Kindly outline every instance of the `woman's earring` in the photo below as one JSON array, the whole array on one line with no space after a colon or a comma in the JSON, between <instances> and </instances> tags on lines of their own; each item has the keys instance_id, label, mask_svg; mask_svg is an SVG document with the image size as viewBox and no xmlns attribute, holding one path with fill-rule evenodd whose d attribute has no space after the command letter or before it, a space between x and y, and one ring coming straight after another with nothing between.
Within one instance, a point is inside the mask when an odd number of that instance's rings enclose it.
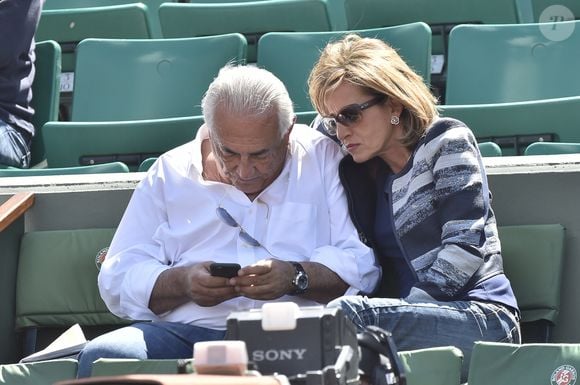
<instances>
[{"instance_id":1,"label":"woman's earring","mask_svg":"<svg viewBox=\"0 0 580 385\"><path fill-rule=\"evenodd\" d=\"M395 115L391 117L390 122L393 125L398 125L400 122L400 120L398 116Z\"/></svg>"}]
</instances>

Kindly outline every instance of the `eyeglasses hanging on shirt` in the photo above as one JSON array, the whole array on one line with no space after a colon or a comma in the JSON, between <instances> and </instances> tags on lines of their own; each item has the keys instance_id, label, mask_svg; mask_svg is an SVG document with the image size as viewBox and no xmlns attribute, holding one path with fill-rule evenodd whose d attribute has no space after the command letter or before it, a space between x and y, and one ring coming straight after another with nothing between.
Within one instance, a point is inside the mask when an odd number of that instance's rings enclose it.
<instances>
[{"instance_id":1,"label":"eyeglasses hanging on shirt","mask_svg":"<svg viewBox=\"0 0 580 385\"><path fill-rule=\"evenodd\" d=\"M216 213L219 219L224 223L231 227L239 228L239 237L248 245L256 247L260 247L273 257L275 257L268 249L246 231L231 215L226 209L219 205L216 209Z\"/></svg>"}]
</instances>

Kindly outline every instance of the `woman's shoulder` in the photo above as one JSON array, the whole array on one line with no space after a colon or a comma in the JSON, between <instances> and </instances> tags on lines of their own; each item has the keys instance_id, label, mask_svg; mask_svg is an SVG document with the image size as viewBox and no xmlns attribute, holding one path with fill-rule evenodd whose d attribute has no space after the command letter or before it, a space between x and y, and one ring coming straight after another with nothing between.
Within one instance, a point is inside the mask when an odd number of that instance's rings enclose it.
<instances>
[{"instance_id":1,"label":"woman's shoulder","mask_svg":"<svg viewBox=\"0 0 580 385\"><path fill-rule=\"evenodd\" d=\"M427 130L426 135L427 142L446 133L452 130L460 131L467 130L469 131L469 129L465 123L459 120L453 118L445 117L440 117L435 120Z\"/></svg>"}]
</instances>

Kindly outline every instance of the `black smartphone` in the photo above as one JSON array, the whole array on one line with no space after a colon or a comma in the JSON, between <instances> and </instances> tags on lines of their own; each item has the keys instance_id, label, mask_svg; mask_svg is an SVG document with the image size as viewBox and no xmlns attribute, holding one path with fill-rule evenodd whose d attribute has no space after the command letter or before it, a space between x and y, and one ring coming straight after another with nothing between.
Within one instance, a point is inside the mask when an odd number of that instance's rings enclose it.
<instances>
[{"instance_id":1,"label":"black smartphone","mask_svg":"<svg viewBox=\"0 0 580 385\"><path fill-rule=\"evenodd\" d=\"M236 263L212 263L210 266L210 274L213 276L223 277L227 278L231 278L237 276L238 271L242 267Z\"/></svg>"}]
</instances>

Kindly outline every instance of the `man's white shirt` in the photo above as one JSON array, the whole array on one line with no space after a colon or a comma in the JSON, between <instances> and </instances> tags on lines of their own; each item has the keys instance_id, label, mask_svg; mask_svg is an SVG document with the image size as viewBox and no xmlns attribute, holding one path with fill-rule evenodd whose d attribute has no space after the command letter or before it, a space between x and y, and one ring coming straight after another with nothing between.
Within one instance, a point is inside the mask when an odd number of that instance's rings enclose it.
<instances>
[{"instance_id":1,"label":"man's white shirt","mask_svg":"<svg viewBox=\"0 0 580 385\"><path fill-rule=\"evenodd\" d=\"M302 262L318 262L330 268L350 286L345 295L372 291L380 276L380 269L377 265L372 251L359 240L357 232L349 217L345 195L338 176L338 164L343 155L333 141L307 126L295 125L290 137L290 145L285 165L279 177L253 201L233 186L217 182L205 181L202 176L201 143L204 131L199 132L195 140L170 151L160 157L135 190L118 228L100 272L98 281L101 295L111 311L119 316L136 320L160 320L193 324L198 326L224 330L229 312L261 307L264 302L243 297L237 297L212 307L203 307L191 302L158 316L147 307L156 278L165 270L175 266L187 266L206 261L238 263L243 266L271 257L264 248L247 245L239 235L240 229L228 226L217 217L216 207L223 206L240 225L278 259ZM283 296L276 301L293 301L302 306L318 304L296 296Z\"/></svg>"}]
</instances>

